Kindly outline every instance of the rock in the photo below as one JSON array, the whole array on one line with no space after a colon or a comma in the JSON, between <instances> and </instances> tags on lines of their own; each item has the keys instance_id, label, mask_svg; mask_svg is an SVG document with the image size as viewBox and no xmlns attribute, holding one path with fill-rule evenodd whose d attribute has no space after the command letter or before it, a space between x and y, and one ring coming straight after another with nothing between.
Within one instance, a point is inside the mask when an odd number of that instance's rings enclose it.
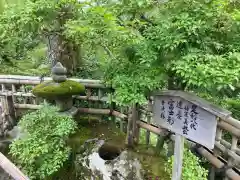
<instances>
[{"instance_id":1,"label":"rock","mask_svg":"<svg viewBox=\"0 0 240 180\"><path fill-rule=\"evenodd\" d=\"M55 63L57 64L52 68L52 74L59 75L66 75L67 73L66 67L65 69L62 64L59 62Z\"/></svg>"},{"instance_id":2,"label":"rock","mask_svg":"<svg viewBox=\"0 0 240 180\"><path fill-rule=\"evenodd\" d=\"M12 141L12 140L21 138L27 135L25 132L24 133L20 126L14 126L12 130L8 131L6 134L6 138Z\"/></svg>"},{"instance_id":3,"label":"rock","mask_svg":"<svg viewBox=\"0 0 240 180\"><path fill-rule=\"evenodd\" d=\"M86 149L76 156L75 165L77 170L78 178L81 178L81 180L87 180L91 178L96 178L96 177L100 180L123 180L127 179L136 180L143 180L144 178L145 171L144 171L140 162L130 151L122 150L118 147L112 144L104 143L100 142L100 143L96 142L94 146L85 147ZM100 157L105 157L104 159ZM106 157L107 154L107 159Z\"/></svg>"}]
</instances>

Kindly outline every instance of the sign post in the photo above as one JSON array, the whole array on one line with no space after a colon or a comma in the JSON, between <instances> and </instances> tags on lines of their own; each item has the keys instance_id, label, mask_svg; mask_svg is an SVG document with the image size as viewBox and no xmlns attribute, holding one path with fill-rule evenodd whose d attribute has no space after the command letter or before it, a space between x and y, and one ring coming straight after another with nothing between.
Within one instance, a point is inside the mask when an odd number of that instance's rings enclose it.
<instances>
[{"instance_id":1,"label":"sign post","mask_svg":"<svg viewBox=\"0 0 240 180\"><path fill-rule=\"evenodd\" d=\"M175 180L181 180L182 167L183 161L184 144L184 137L180 135L175 134L177 135L175 137L174 154L174 164L172 172L172 179Z\"/></svg>"},{"instance_id":2,"label":"sign post","mask_svg":"<svg viewBox=\"0 0 240 180\"><path fill-rule=\"evenodd\" d=\"M217 124L217 117L226 118L231 115L231 112L222 109L198 97L193 94L181 91L175 91L170 90L158 92L154 94L153 117L156 124L171 131L175 133L174 161L174 165L172 173L172 180L181 180L182 164L183 159L184 143L185 138L189 139L210 149L214 148L215 139Z\"/></svg>"}]
</instances>

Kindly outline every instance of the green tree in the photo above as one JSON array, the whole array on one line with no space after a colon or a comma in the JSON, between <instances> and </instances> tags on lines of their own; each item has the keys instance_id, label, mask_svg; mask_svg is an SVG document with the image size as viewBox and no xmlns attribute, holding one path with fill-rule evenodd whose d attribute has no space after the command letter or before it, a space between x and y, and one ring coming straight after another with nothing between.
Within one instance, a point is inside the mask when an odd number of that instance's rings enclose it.
<instances>
[{"instance_id":1,"label":"green tree","mask_svg":"<svg viewBox=\"0 0 240 180\"><path fill-rule=\"evenodd\" d=\"M26 51L31 49L37 46L40 42L44 42L48 46L49 58L51 61L52 65L56 65L56 61L60 61L68 70L69 75L73 74L73 73L78 66L78 62L80 61L79 48L73 41L67 40L64 34L65 24L69 19L73 19L77 17L78 7L79 7L77 1L54 1L46 0L42 1L34 0L26 0L20 4L22 5L14 4L9 5L3 12L0 18L1 29L0 27L1 36L0 38L2 46L1 48L5 51L8 58L16 59L20 59L24 56Z\"/></svg>"},{"instance_id":2,"label":"green tree","mask_svg":"<svg viewBox=\"0 0 240 180\"><path fill-rule=\"evenodd\" d=\"M97 59L105 60L117 56L120 44L123 46L128 41L134 41L131 31L123 26L115 14L117 11L118 4L116 5L109 1L90 1L80 2L73 0L63 0L59 1L43 0L26 0L19 6L15 4L10 5L5 9L0 17L0 22L1 26L0 30L1 34L0 40L2 45L1 50L8 59L22 59L26 56L26 52L33 49L40 43L45 43L48 48L48 58L53 66L58 60L68 69L69 75L73 75L83 62L83 58L92 60ZM5 62L7 59L2 58Z\"/></svg>"},{"instance_id":3,"label":"green tree","mask_svg":"<svg viewBox=\"0 0 240 180\"><path fill-rule=\"evenodd\" d=\"M163 88L173 89L192 90L196 92L206 92L213 95L224 94L226 89L230 89L234 92L238 84L240 72L239 39L239 24L237 20L223 8L219 8L214 1L208 2L204 1L188 0L179 1L172 0L159 6L155 15L150 16L147 23L142 20L139 22L142 38L140 42L134 45L134 47L127 51L128 58L115 60L114 63L109 63L108 73L106 77L113 85L116 89L116 93L118 100L125 103L136 102L144 102L146 92L156 89Z\"/></svg>"}]
</instances>

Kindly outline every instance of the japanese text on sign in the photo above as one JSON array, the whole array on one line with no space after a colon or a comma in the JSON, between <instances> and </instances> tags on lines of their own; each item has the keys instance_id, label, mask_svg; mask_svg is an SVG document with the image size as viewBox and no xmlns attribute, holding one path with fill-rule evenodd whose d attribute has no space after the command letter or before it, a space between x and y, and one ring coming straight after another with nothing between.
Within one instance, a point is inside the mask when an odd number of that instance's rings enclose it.
<instances>
[{"instance_id":1,"label":"japanese text on sign","mask_svg":"<svg viewBox=\"0 0 240 180\"><path fill-rule=\"evenodd\" d=\"M212 114L192 103L179 97L161 96L156 96L154 101L154 119L157 124L161 126L174 132L184 136L198 143L213 149L214 139L215 141L216 125L217 123L215 115Z\"/></svg>"}]
</instances>

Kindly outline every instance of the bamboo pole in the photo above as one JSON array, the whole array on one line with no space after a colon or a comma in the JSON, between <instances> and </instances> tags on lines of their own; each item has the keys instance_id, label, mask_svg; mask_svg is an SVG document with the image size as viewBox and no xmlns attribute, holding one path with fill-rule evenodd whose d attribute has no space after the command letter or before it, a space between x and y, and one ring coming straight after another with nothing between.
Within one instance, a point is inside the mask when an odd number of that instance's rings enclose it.
<instances>
[{"instance_id":1,"label":"bamboo pole","mask_svg":"<svg viewBox=\"0 0 240 180\"><path fill-rule=\"evenodd\" d=\"M117 117L125 121L127 121L127 115L126 115L122 113L117 111L113 111L112 114L113 115L116 117Z\"/></svg>"},{"instance_id":2,"label":"bamboo pole","mask_svg":"<svg viewBox=\"0 0 240 180\"><path fill-rule=\"evenodd\" d=\"M166 135L166 131L165 130L154 126L146 123L147 122L141 121L137 121L137 123L139 126L140 127L153 133L157 135L162 135L162 136Z\"/></svg>"},{"instance_id":3,"label":"bamboo pole","mask_svg":"<svg viewBox=\"0 0 240 180\"><path fill-rule=\"evenodd\" d=\"M78 112L85 113L93 114L104 115L110 115L110 111L111 113L110 109L101 109L87 108L78 108Z\"/></svg>"},{"instance_id":4,"label":"bamboo pole","mask_svg":"<svg viewBox=\"0 0 240 180\"><path fill-rule=\"evenodd\" d=\"M25 97L37 98L36 96L29 92L16 92L8 91L6 92L0 92L0 96L4 96L10 94L14 96ZM109 101L108 100L108 97L103 97L99 98L98 96L89 96L91 97L83 96L75 96L74 94L73 98L80 100L96 101L105 102Z\"/></svg>"},{"instance_id":5,"label":"bamboo pole","mask_svg":"<svg viewBox=\"0 0 240 180\"><path fill-rule=\"evenodd\" d=\"M204 157L212 164L217 168L219 169L223 167L224 167L225 164L222 162L216 157L212 155L212 154L202 147L201 147L197 149L198 153ZM238 173L237 173L232 169L227 169L226 172L226 174L230 179L235 180L240 180L240 177Z\"/></svg>"},{"instance_id":6,"label":"bamboo pole","mask_svg":"<svg viewBox=\"0 0 240 180\"><path fill-rule=\"evenodd\" d=\"M220 142L222 145L229 149L231 148L231 144L225 140L223 139L221 139ZM236 151L236 154L240 156L240 150L238 146L235 151Z\"/></svg>"},{"instance_id":7,"label":"bamboo pole","mask_svg":"<svg viewBox=\"0 0 240 180\"><path fill-rule=\"evenodd\" d=\"M4 171L6 171L10 176L16 180L31 180L21 172L16 166L1 153L0 152L0 156L1 162L0 160L0 165Z\"/></svg>"},{"instance_id":8,"label":"bamboo pole","mask_svg":"<svg viewBox=\"0 0 240 180\"><path fill-rule=\"evenodd\" d=\"M217 126L229 132L233 135L239 138L240 138L240 129L238 129L230 124L224 121L220 120L220 122L219 120L217 125L219 125Z\"/></svg>"},{"instance_id":9,"label":"bamboo pole","mask_svg":"<svg viewBox=\"0 0 240 180\"><path fill-rule=\"evenodd\" d=\"M86 97L88 96L73 96L73 98L80 100L87 100L94 101L103 102L107 102L108 101L108 97L103 97L102 95L99 99L99 96L92 96L88 98Z\"/></svg>"},{"instance_id":10,"label":"bamboo pole","mask_svg":"<svg viewBox=\"0 0 240 180\"><path fill-rule=\"evenodd\" d=\"M232 139L231 147L229 151L228 152L228 160L227 164L230 168L230 166L234 166L236 161L240 162L240 158L239 156L235 154L235 151L237 147L238 139L236 136L233 136ZM229 178L227 177L225 177L225 180L229 180Z\"/></svg>"},{"instance_id":11,"label":"bamboo pole","mask_svg":"<svg viewBox=\"0 0 240 180\"><path fill-rule=\"evenodd\" d=\"M238 162L240 162L240 156L236 154L234 150L229 149L223 145L218 142L215 142L215 147L225 154L226 155L231 158Z\"/></svg>"},{"instance_id":12,"label":"bamboo pole","mask_svg":"<svg viewBox=\"0 0 240 180\"><path fill-rule=\"evenodd\" d=\"M0 75L0 84L9 84L32 85L36 85L41 83L41 81L40 77L27 76L9 75ZM69 80L72 80L80 83L87 87L92 88L108 88L99 80L95 80L83 79L69 78ZM50 81L53 79L50 77L44 77L44 81Z\"/></svg>"}]
</instances>

